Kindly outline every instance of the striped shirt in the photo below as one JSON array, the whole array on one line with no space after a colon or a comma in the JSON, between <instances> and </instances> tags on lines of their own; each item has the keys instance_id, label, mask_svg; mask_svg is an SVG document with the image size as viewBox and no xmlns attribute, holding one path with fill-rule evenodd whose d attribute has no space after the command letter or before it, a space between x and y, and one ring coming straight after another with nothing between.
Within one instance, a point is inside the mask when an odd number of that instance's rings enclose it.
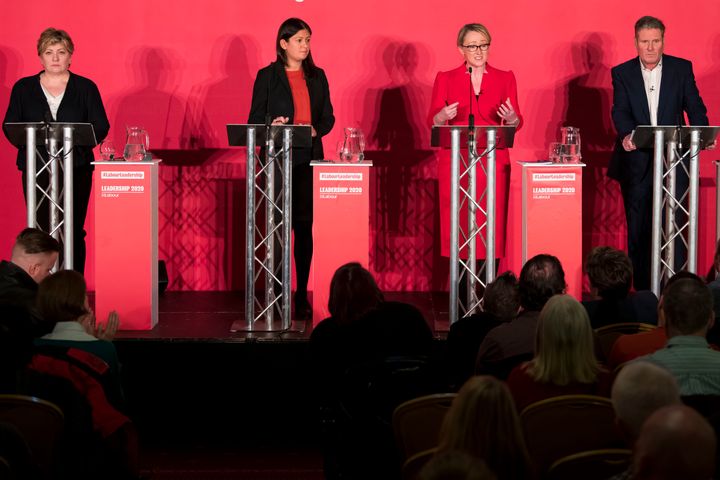
<instances>
[{"instance_id":1,"label":"striped shirt","mask_svg":"<svg viewBox=\"0 0 720 480\"><path fill-rule=\"evenodd\" d=\"M669 339L665 347L652 354L641 358L652 362L670 371L676 379L680 388L681 396L698 395L720 395L720 352L711 349L706 339L699 336L676 336Z\"/></svg>"}]
</instances>

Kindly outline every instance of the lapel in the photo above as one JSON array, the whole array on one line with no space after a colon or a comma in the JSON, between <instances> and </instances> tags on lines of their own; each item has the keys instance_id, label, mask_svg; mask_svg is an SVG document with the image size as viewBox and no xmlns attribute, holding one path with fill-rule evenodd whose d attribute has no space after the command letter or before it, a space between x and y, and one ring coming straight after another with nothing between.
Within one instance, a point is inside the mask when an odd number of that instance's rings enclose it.
<instances>
[{"instance_id":1,"label":"lapel","mask_svg":"<svg viewBox=\"0 0 720 480\"><path fill-rule=\"evenodd\" d=\"M317 73L314 77L306 78L306 83L308 91L310 103L311 113L312 117L312 112L314 105L316 105L315 101L318 93L316 90L317 85Z\"/></svg>"},{"instance_id":2,"label":"lapel","mask_svg":"<svg viewBox=\"0 0 720 480\"><path fill-rule=\"evenodd\" d=\"M291 91L289 83L285 69L283 64L279 60L274 63L274 71L276 76L280 83L285 89L287 94L291 95Z\"/></svg>"},{"instance_id":3,"label":"lapel","mask_svg":"<svg viewBox=\"0 0 720 480\"><path fill-rule=\"evenodd\" d=\"M671 94L676 91L675 79L674 71L671 67L672 63L667 61L667 56L663 55L662 60L662 72L659 96L658 112L657 116L659 124L667 123L667 118L663 123L661 120L668 104ZM667 124L675 125L678 121L678 119L673 119Z\"/></svg>"},{"instance_id":4,"label":"lapel","mask_svg":"<svg viewBox=\"0 0 720 480\"><path fill-rule=\"evenodd\" d=\"M647 95L645 90L645 86L642 74L640 61L638 57L630 64L630 73L629 77L630 91L636 93L632 96L636 101L640 102L639 108L643 115L641 124L648 125L651 123Z\"/></svg>"}]
</instances>

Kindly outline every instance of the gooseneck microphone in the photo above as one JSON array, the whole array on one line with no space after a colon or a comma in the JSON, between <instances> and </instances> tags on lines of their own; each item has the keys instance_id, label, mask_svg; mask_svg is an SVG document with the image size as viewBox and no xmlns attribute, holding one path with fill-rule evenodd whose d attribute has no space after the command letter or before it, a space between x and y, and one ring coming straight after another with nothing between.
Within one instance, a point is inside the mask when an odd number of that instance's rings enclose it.
<instances>
[{"instance_id":1,"label":"gooseneck microphone","mask_svg":"<svg viewBox=\"0 0 720 480\"><path fill-rule=\"evenodd\" d=\"M470 145L474 145L474 127L475 122L473 110L473 102L474 90L472 80L472 72L473 70L471 66L468 66L468 70L470 82L470 93L470 102L469 106L470 108L470 112L468 118L468 127L469 131L468 135L469 143Z\"/></svg>"}]
</instances>

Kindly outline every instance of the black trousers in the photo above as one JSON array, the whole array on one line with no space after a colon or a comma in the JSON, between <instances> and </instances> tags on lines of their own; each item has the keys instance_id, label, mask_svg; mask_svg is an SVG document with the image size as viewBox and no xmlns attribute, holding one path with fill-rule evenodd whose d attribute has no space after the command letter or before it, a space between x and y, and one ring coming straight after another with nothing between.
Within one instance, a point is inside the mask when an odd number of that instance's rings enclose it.
<instances>
[{"instance_id":1,"label":"black trousers","mask_svg":"<svg viewBox=\"0 0 720 480\"><path fill-rule=\"evenodd\" d=\"M73 173L73 216L74 226L73 230L74 238L73 256L74 254L73 270L84 274L86 255L86 245L85 241L86 233L84 228L92 187L92 180L94 167L90 165L82 165L74 168ZM37 197L39 203L36 215L37 227L46 232L50 232L50 203L45 199L40 202L41 198ZM49 192L49 175L45 172L37 178L37 184ZM27 201L26 180L26 171L22 170L22 183L24 196Z\"/></svg>"}]
</instances>

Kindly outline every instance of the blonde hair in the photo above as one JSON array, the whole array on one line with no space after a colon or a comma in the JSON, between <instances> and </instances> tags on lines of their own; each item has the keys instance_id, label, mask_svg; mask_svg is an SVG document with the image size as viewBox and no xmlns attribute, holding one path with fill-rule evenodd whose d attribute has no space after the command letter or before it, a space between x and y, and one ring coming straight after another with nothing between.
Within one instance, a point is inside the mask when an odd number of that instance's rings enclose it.
<instances>
[{"instance_id":1,"label":"blonde hair","mask_svg":"<svg viewBox=\"0 0 720 480\"><path fill-rule=\"evenodd\" d=\"M464 39L467 34L472 31L483 34L487 39L488 43L491 43L491 36L488 30L484 25L477 23L471 23L463 26L460 30L458 34L457 41L457 46L459 47L463 46Z\"/></svg>"},{"instance_id":2,"label":"blonde hair","mask_svg":"<svg viewBox=\"0 0 720 480\"><path fill-rule=\"evenodd\" d=\"M540 312L537 328L535 357L530 363L527 370L528 374L538 382L563 386L573 382L586 383L595 383L600 368L594 354L594 338L588 315L584 307L570 295L554 295L546 304Z\"/></svg>"},{"instance_id":3,"label":"blonde hair","mask_svg":"<svg viewBox=\"0 0 720 480\"><path fill-rule=\"evenodd\" d=\"M68 52L72 55L74 51L74 45L70 36L66 31L57 29L50 27L43 31L40 36L37 43L37 49L38 55L41 55L44 50L48 47L59 43L64 45Z\"/></svg>"},{"instance_id":4,"label":"blonde hair","mask_svg":"<svg viewBox=\"0 0 720 480\"><path fill-rule=\"evenodd\" d=\"M485 461L492 471L500 478L525 478L530 471L529 457L525 444L516 407L509 391L503 382L491 376L476 376L469 379L460 390L445 418L441 431L437 453L452 451L461 451Z\"/></svg>"}]
</instances>

